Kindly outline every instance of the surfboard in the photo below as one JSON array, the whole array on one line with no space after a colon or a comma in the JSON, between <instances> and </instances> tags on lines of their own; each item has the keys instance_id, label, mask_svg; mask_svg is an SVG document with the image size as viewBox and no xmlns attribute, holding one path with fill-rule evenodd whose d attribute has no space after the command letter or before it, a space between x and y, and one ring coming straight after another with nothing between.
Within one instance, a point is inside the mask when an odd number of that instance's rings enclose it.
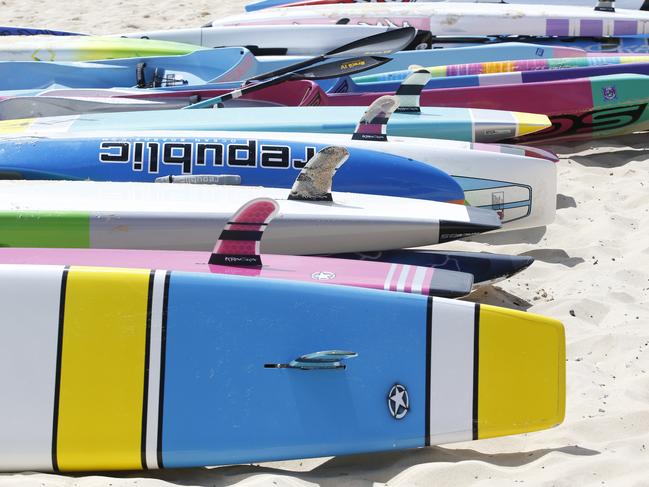
<instances>
[{"instance_id":1,"label":"surfboard","mask_svg":"<svg viewBox=\"0 0 649 487\"><path fill-rule=\"evenodd\" d=\"M435 78L427 83L426 89L460 88L474 86L491 86L549 82L625 74L649 75L649 62L636 62L638 63L600 65L585 67L576 67L561 69L542 70L459 76L440 78ZM399 87L399 82L381 82L358 85L349 79L345 79L330 89L342 92L376 92L380 93L390 91Z\"/></svg>"},{"instance_id":2,"label":"surfboard","mask_svg":"<svg viewBox=\"0 0 649 487\"><path fill-rule=\"evenodd\" d=\"M288 7L312 5L337 4L362 3L367 0L262 0L245 5L245 10L249 12L267 8L280 7ZM646 10L646 8L642 8L645 4L644 0L617 0L617 7L628 9L641 9ZM592 0L570 0L568 4L578 6L593 7L598 4ZM516 4L537 4L537 0L511 0L506 3ZM385 0L388 2L395 2L408 3L416 1L421 2L425 2L444 1L442 0ZM456 2L469 1L473 3L502 3L496 0L453 0ZM552 5L566 5L566 1L556 0L544 0L543 4Z\"/></svg>"},{"instance_id":3,"label":"surfboard","mask_svg":"<svg viewBox=\"0 0 649 487\"><path fill-rule=\"evenodd\" d=\"M153 268L164 267L169 270L201 273L234 275L326 284L343 285L446 297L459 297L470 293L474 275L455 271L410 265L358 260L352 263L342 259L319 257L289 256L266 254L260 256L260 246L264 232L270 225L279 208L276 201L266 198L260 198L246 203L230 218L211 252L154 251L144 250L140 251L111 249L0 249L0 262L7 264L69 265L120 268Z\"/></svg>"},{"instance_id":4,"label":"surfboard","mask_svg":"<svg viewBox=\"0 0 649 487\"><path fill-rule=\"evenodd\" d=\"M326 53L333 50L342 45L387 31L389 27L351 25L347 26L335 25L317 25L309 26L297 32L293 26L279 25L240 27L230 27L224 26L129 32L120 34L119 37L148 39L189 44L207 47L245 47L255 54L260 56L273 55L312 56Z\"/></svg>"},{"instance_id":5,"label":"surfboard","mask_svg":"<svg viewBox=\"0 0 649 487\"><path fill-rule=\"evenodd\" d=\"M166 110L163 117L159 112L140 112L93 114L5 121L0 122L0 134L45 135L60 133L74 134L84 132L102 130L140 130L143 126L150 130L197 130L262 131L271 129L277 132L335 133L353 134L358 121L371 103L363 102L364 106L352 107L262 107L191 110ZM419 117L397 112L391 119L386 131L388 135L461 140L472 142L496 142L541 130L551 125L546 116L527 113L477 110L462 108L440 108L424 107Z\"/></svg>"},{"instance_id":6,"label":"surfboard","mask_svg":"<svg viewBox=\"0 0 649 487\"><path fill-rule=\"evenodd\" d=\"M597 67L609 65L623 65L633 63L649 63L649 55L631 56L600 56L540 59L513 60L494 62L471 63L429 67L423 67L431 73L432 81L438 78L457 77L472 75L483 75L501 73L556 70L575 68ZM355 83L364 85L361 89L375 91L369 85L381 82L397 82L405 80L414 70L410 69L389 72L376 75L359 75L352 78ZM430 88L427 84L425 88ZM385 89L379 91L389 91Z\"/></svg>"},{"instance_id":7,"label":"surfboard","mask_svg":"<svg viewBox=\"0 0 649 487\"><path fill-rule=\"evenodd\" d=\"M170 55L142 55L121 59L96 60L91 62L63 61L54 61L45 63L32 60L28 61L0 61L0 73L3 79L0 84L0 90L41 90L48 87L67 88L159 87L204 84L222 76L222 81L238 81L246 78L249 72L244 65L251 55L249 51L238 48L208 49L191 46L195 51ZM122 40L156 43L156 41L116 38Z\"/></svg>"},{"instance_id":8,"label":"surfboard","mask_svg":"<svg viewBox=\"0 0 649 487\"><path fill-rule=\"evenodd\" d=\"M0 52L0 60L7 61L83 61L107 59L152 56L167 56L187 54L202 48L194 44L143 39L133 39L105 36L35 35L25 36L4 36Z\"/></svg>"},{"instance_id":9,"label":"surfboard","mask_svg":"<svg viewBox=\"0 0 649 487\"><path fill-rule=\"evenodd\" d=\"M189 136L178 131L164 132L143 131L133 132L106 131L98 133L39 138L25 137L0 137L0 179L4 173L11 178L89 180L97 181L150 182L165 176L218 174L240 176L242 185L290 189L299 173L309 159L331 143L327 140L321 142L317 136L294 140L279 133L270 134L251 132L192 132ZM465 195L461 185L442 169L415 159L409 154L397 156L398 151L383 152L381 146L367 143L349 143L349 158L336 174L333 187L336 191L415 198L438 201L464 203ZM352 141L350 136L329 138L343 143ZM471 175L458 167L458 173L471 180ZM539 167L553 166L553 163L534 162ZM495 159L494 153L488 153L484 159ZM452 164L451 153L446 164ZM66 155L60 158L52 154ZM465 157L470 159L471 151Z\"/></svg>"},{"instance_id":10,"label":"surfboard","mask_svg":"<svg viewBox=\"0 0 649 487\"><path fill-rule=\"evenodd\" d=\"M164 270L50 266L0 265L0 283L10 283L0 297L3 314L0 337L6 351L0 357L0 386L6 395L0 406L0 469L5 470L41 470L74 471L168 468L241 463L404 449L535 431L555 426L563 420L565 407L565 338L562 323L547 317L488 306L403 293Z\"/></svg>"},{"instance_id":11,"label":"surfboard","mask_svg":"<svg viewBox=\"0 0 649 487\"><path fill-rule=\"evenodd\" d=\"M454 204L395 197L331 192L332 177L348 152L341 147L327 147L315 155L302 170L289 194L282 189L198 184L102 183L85 181L0 181L0 245L7 247L46 247L208 250L233 213L247 201L261 197L275 198L280 204L280 216L264 241L264 252L280 254L315 254L416 247L455 239L502 227L495 211Z\"/></svg>"},{"instance_id":12,"label":"surfboard","mask_svg":"<svg viewBox=\"0 0 649 487\"><path fill-rule=\"evenodd\" d=\"M489 109L502 109L535 111L547 115L552 122L552 127L540 132L534 136L516 137L511 140L522 143L546 142L552 140L578 140L621 135L646 130L648 113L646 107L649 100L646 95L649 84L648 76L630 74L613 75L535 83L424 90L420 99L422 106L468 106ZM368 93L344 94L329 95L327 102L337 105L369 103L386 93Z\"/></svg>"},{"instance_id":13,"label":"surfboard","mask_svg":"<svg viewBox=\"0 0 649 487\"><path fill-rule=\"evenodd\" d=\"M364 3L268 9L213 20L212 25L234 25L329 24L343 23L347 25L376 25L394 27L412 26L420 30L426 30L437 36L473 36L506 34L510 35L596 37L632 35L644 35L649 33L649 12L634 10L617 9L613 12L597 11L592 8L583 7L547 5L525 5L437 2L431 3Z\"/></svg>"}]
</instances>

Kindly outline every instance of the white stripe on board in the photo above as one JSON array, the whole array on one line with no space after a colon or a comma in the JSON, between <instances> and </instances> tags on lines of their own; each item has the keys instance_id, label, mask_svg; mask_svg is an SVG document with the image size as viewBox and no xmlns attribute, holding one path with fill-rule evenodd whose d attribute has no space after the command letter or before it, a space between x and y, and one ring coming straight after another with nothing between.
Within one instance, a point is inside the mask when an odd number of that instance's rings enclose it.
<instances>
[{"instance_id":1,"label":"white stripe on board","mask_svg":"<svg viewBox=\"0 0 649 487\"><path fill-rule=\"evenodd\" d=\"M473 371L474 319L475 305L471 303L434 297L432 311L430 409L430 445L461 441L472 440L473 402Z\"/></svg>"},{"instance_id":2,"label":"white stripe on board","mask_svg":"<svg viewBox=\"0 0 649 487\"><path fill-rule=\"evenodd\" d=\"M519 70L519 72L515 72L492 74L486 74L479 78L479 86L494 86L506 84L522 84L522 74Z\"/></svg>"},{"instance_id":3,"label":"white stripe on board","mask_svg":"<svg viewBox=\"0 0 649 487\"><path fill-rule=\"evenodd\" d=\"M403 265L397 284L397 286L396 290L402 292L404 291L407 280L408 275L410 272L411 266L409 265Z\"/></svg>"},{"instance_id":4,"label":"white stripe on board","mask_svg":"<svg viewBox=\"0 0 649 487\"><path fill-rule=\"evenodd\" d=\"M392 281L395 272L398 265L399 264L391 264L391 265L385 280L384 283L384 290L388 290L390 289L390 285Z\"/></svg>"},{"instance_id":5,"label":"white stripe on board","mask_svg":"<svg viewBox=\"0 0 649 487\"><path fill-rule=\"evenodd\" d=\"M411 293L421 293L425 275L426 275L428 268L419 266L416 269L412 284Z\"/></svg>"},{"instance_id":6,"label":"white stripe on board","mask_svg":"<svg viewBox=\"0 0 649 487\"><path fill-rule=\"evenodd\" d=\"M148 396L146 427L146 460L147 468L152 469L159 468L157 457L159 406L160 376L161 344L164 297L164 286L166 271L156 270L154 276L154 280L152 293L150 333L150 343L148 383Z\"/></svg>"},{"instance_id":7,"label":"white stripe on board","mask_svg":"<svg viewBox=\"0 0 649 487\"><path fill-rule=\"evenodd\" d=\"M576 36L576 37L580 36L580 32L581 22L579 19L577 19L571 18L573 19L569 19L569 36Z\"/></svg>"},{"instance_id":8,"label":"white stripe on board","mask_svg":"<svg viewBox=\"0 0 649 487\"><path fill-rule=\"evenodd\" d=\"M0 470L52 470L52 446L53 412L58 341L59 313L63 266L0 265L0 308L2 315L0 330L0 384Z\"/></svg>"}]
</instances>

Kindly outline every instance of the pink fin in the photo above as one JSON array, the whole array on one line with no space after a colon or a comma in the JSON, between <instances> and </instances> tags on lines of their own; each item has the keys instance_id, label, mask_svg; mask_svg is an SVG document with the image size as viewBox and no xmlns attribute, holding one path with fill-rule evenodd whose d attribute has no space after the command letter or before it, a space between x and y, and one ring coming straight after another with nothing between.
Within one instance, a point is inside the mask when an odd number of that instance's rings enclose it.
<instances>
[{"instance_id":1,"label":"pink fin","mask_svg":"<svg viewBox=\"0 0 649 487\"><path fill-rule=\"evenodd\" d=\"M210 265L252 266L259 268L262 264L260 255L260 243L265 229L277 212L279 207L275 200L268 198L260 198L249 201L238 210L230 221L225 226L215 246L209 261Z\"/></svg>"}]
</instances>

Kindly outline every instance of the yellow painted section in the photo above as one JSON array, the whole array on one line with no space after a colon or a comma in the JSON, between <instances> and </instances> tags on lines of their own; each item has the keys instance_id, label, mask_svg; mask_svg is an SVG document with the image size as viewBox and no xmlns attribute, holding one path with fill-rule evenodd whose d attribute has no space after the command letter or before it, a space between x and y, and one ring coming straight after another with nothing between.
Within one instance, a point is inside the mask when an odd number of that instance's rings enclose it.
<instances>
[{"instance_id":1,"label":"yellow painted section","mask_svg":"<svg viewBox=\"0 0 649 487\"><path fill-rule=\"evenodd\" d=\"M649 56L644 55L646 56L620 56L620 58L621 64L638 63L645 63L649 62Z\"/></svg>"},{"instance_id":2,"label":"yellow painted section","mask_svg":"<svg viewBox=\"0 0 649 487\"><path fill-rule=\"evenodd\" d=\"M478 439L534 431L551 427L562 422L565 414L565 335L562 323L556 320L533 314L485 305L481 305L479 335L478 430Z\"/></svg>"},{"instance_id":3,"label":"yellow painted section","mask_svg":"<svg viewBox=\"0 0 649 487\"><path fill-rule=\"evenodd\" d=\"M431 78L446 77L447 75L447 67L445 66L435 66L437 67L432 67L426 68L431 74Z\"/></svg>"},{"instance_id":4,"label":"yellow painted section","mask_svg":"<svg viewBox=\"0 0 649 487\"><path fill-rule=\"evenodd\" d=\"M60 384L57 450L59 470L141 469L141 443L145 348L149 270L87 267L71 267L68 274L66 291Z\"/></svg>"},{"instance_id":5,"label":"yellow painted section","mask_svg":"<svg viewBox=\"0 0 649 487\"><path fill-rule=\"evenodd\" d=\"M36 119L34 118L28 118L26 119L19 119L3 121L0 121L0 135L5 135L20 134L26 132L30 127Z\"/></svg>"},{"instance_id":6,"label":"yellow painted section","mask_svg":"<svg viewBox=\"0 0 649 487\"><path fill-rule=\"evenodd\" d=\"M540 131L551 126L551 121L546 115L521 112L512 112L518 124L518 136L522 136Z\"/></svg>"},{"instance_id":7,"label":"yellow painted section","mask_svg":"<svg viewBox=\"0 0 649 487\"><path fill-rule=\"evenodd\" d=\"M501 61L499 62L487 62L482 64L483 68L482 74L489 74L500 73L511 72L516 70L516 66L514 61Z\"/></svg>"}]
</instances>

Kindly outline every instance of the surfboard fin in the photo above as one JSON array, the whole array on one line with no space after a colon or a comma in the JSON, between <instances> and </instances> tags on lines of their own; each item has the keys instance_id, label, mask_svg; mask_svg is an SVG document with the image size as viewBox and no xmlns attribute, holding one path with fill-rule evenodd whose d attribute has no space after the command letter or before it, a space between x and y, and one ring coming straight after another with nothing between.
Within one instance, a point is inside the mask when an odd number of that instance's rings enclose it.
<instances>
[{"instance_id":1,"label":"surfboard fin","mask_svg":"<svg viewBox=\"0 0 649 487\"><path fill-rule=\"evenodd\" d=\"M334 350L316 352L300 356L287 364L265 364L264 368L286 368L302 370L336 370L345 369L346 365L341 362L344 360L358 357L358 353L350 351Z\"/></svg>"},{"instance_id":2,"label":"surfboard fin","mask_svg":"<svg viewBox=\"0 0 649 487\"><path fill-rule=\"evenodd\" d=\"M258 198L250 201L243 205L227 223L219 236L209 260L210 265L242 266L247 267L261 267L262 263L260 255L260 244L264 231L277 212L280 205L273 199L267 198Z\"/></svg>"},{"instance_id":3,"label":"surfboard fin","mask_svg":"<svg viewBox=\"0 0 649 487\"><path fill-rule=\"evenodd\" d=\"M329 146L322 149L310 159L302 169L295 181L288 197L289 200L308 201L332 201L331 189L333 177L338 168L346 161L349 156L349 152L343 147L333 146Z\"/></svg>"},{"instance_id":4,"label":"surfboard fin","mask_svg":"<svg viewBox=\"0 0 649 487\"><path fill-rule=\"evenodd\" d=\"M598 2L594 9L595 11L614 12L615 12L615 8L614 4L615 0L598 0Z\"/></svg>"},{"instance_id":5,"label":"surfboard fin","mask_svg":"<svg viewBox=\"0 0 649 487\"><path fill-rule=\"evenodd\" d=\"M398 109L400 102L399 97L392 95L386 95L377 99L370 105L361 118L352 137L353 140L364 140L387 141L387 124L391 115Z\"/></svg>"},{"instance_id":6,"label":"surfboard fin","mask_svg":"<svg viewBox=\"0 0 649 487\"><path fill-rule=\"evenodd\" d=\"M396 95L399 101L399 107L396 111L399 113L420 113L420 93L431 78L431 73L425 69L419 69L413 72L405 79L397 90Z\"/></svg>"}]
</instances>

